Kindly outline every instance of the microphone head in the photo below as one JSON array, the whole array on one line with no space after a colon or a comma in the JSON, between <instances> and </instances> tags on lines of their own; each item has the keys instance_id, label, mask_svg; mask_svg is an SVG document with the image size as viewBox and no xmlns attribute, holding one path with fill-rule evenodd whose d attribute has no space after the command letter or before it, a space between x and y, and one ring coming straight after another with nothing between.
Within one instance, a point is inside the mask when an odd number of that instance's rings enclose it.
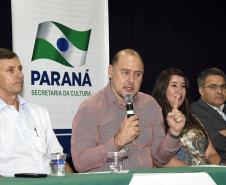
<instances>
[{"instance_id":1,"label":"microphone head","mask_svg":"<svg viewBox=\"0 0 226 185\"><path fill-rule=\"evenodd\" d=\"M131 94L126 94L124 98L125 99L125 103L128 104L132 104L133 102L133 95Z\"/></svg>"},{"instance_id":2,"label":"microphone head","mask_svg":"<svg viewBox=\"0 0 226 185\"><path fill-rule=\"evenodd\" d=\"M129 117L134 115L133 100L133 95L131 94L126 94L124 98L125 98L126 107L127 117L128 119Z\"/></svg>"}]
</instances>

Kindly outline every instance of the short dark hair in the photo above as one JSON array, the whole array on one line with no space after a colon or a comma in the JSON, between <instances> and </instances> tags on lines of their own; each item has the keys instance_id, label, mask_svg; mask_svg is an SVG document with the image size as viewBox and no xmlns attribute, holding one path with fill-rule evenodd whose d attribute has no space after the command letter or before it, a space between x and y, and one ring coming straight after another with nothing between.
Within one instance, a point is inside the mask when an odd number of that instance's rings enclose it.
<instances>
[{"instance_id":1,"label":"short dark hair","mask_svg":"<svg viewBox=\"0 0 226 185\"><path fill-rule=\"evenodd\" d=\"M131 55L136 56L140 59L143 64L144 65L141 55L136 51L134 49L128 48L126 49L124 49L117 52L113 57L112 62L111 60L111 65L112 65L116 64L119 60L120 56L123 54L127 54Z\"/></svg>"},{"instance_id":2,"label":"short dark hair","mask_svg":"<svg viewBox=\"0 0 226 185\"><path fill-rule=\"evenodd\" d=\"M211 75L213 75L222 76L225 80L226 82L226 76L225 74L221 69L217 68L208 68L204 70L199 74L197 79L198 87L204 87L204 83L207 77Z\"/></svg>"},{"instance_id":3,"label":"short dark hair","mask_svg":"<svg viewBox=\"0 0 226 185\"><path fill-rule=\"evenodd\" d=\"M18 58L17 54L10 50L5 48L0 48L0 59L7 59Z\"/></svg>"}]
</instances>

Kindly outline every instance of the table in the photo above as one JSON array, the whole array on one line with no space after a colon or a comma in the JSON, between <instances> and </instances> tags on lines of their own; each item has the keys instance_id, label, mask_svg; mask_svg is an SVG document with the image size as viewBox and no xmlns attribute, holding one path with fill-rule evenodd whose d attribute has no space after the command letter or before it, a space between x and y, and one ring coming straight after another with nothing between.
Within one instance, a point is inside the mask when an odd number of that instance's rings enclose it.
<instances>
[{"instance_id":1,"label":"table","mask_svg":"<svg viewBox=\"0 0 226 185\"><path fill-rule=\"evenodd\" d=\"M201 167L186 167L164 168L158 168L146 169L132 170L128 173L113 174L109 173L77 174L78 173L72 174L66 174L66 176L62 177L55 177L49 176L46 178L21 178L5 177L1 177L0 180L0 185L129 185L130 182L134 173L164 173L172 173L195 172L207 172L213 179L217 184L218 185L226 185L226 167L203 167L199 166Z\"/></svg>"}]
</instances>

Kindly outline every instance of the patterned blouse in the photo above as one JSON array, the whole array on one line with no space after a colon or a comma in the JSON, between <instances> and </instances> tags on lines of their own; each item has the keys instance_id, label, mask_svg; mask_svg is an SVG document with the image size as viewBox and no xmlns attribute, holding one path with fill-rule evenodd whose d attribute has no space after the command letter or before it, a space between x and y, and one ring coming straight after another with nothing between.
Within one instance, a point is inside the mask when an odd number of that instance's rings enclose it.
<instances>
[{"instance_id":1,"label":"patterned blouse","mask_svg":"<svg viewBox=\"0 0 226 185\"><path fill-rule=\"evenodd\" d=\"M205 135L200 129L195 128L185 129L180 139L183 145L178 151L175 156L176 158L185 162L188 164L195 165L203 165L208 163L206 159L205 158L205 153L208 143L208 139Z\"/></svg>"}]
</instances>

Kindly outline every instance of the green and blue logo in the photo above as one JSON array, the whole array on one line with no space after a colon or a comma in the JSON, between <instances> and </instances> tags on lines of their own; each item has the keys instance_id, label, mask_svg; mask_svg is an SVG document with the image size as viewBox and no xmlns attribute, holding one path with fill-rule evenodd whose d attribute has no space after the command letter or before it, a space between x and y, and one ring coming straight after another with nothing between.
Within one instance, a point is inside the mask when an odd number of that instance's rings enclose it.
<instances>
[{"instance_id":1,"label":"green and blue logo","mask_svg":"<svg viewBox=\"0 0 226 185\"><path fill-rule=\"evenodd\" d=\"M48 21L39 24L32 57L32 61L39 59L49 59L56 62L69 67L81 66L85 64L89 43L90 38L91 30L84 31L80 31L74 30L62 24L52 21Z\"/></svg>"}]
</instances>

